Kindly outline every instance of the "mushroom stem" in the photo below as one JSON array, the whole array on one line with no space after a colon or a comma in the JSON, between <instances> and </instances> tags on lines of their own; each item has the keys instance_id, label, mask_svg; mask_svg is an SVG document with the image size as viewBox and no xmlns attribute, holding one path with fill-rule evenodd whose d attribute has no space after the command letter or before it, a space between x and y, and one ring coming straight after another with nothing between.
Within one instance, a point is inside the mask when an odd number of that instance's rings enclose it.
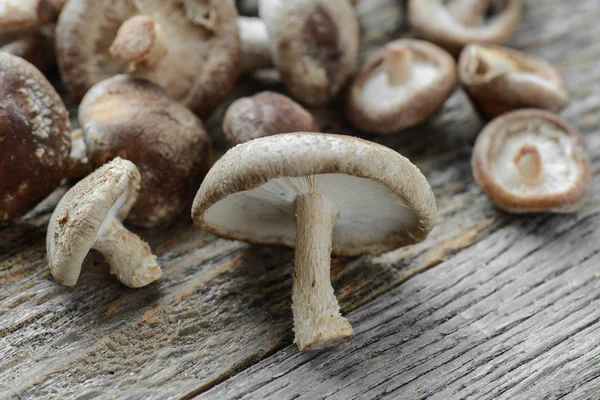
<instances>
[{"instance_id":1,"label":"mushroom stem","mask_svg":"<svg viewBox=\"0 0 600 400\"><path fill-rule=\"evenodd\" d=\"M300 351L324 349L333 346L349 339L353 336L353 330L350 324L340 313L339 305L331 285L330 274L330 258L333 229L337 212L337 208L334 203L316 194L310 193L296 198L296 241L295 266L293 283L292 306L294 321L295 342L298 346Z\"/></svg>"},{"instance_id":2,"label":"mushroom stem","mask_svg":"<svg viewBox=\"0 0 600 400\"><path fill-rule=\"evenodd\" d=\"M513 160L516 165L519 172L526 182L534 184L539 181L543 169L541 156L536 146L528 144L523 145L515 156Z\"/></svg>"},{"instance_id":3,"label":"mushroom stem","mask_svg":"<svg viewBox=\"0 0 600 400\"><path fill-rule=\"evenodd\" d=\"M392 44L386 46L383 58L383 67L389 83L392 87L398 86L409 80L412 73L411 66L413 62L413 51L405 46L396 46Z\"/></svg>"},{"instance_id":4,"label":"mushroom stem","mask_svg":"<svg viewBox=\"0 0 600 400\"><path fill-rule=\"evenodd\" d=\"M483 25L486 14L492 3L492 0L447 0L446 3L447 10L454 20L465 26L476 26Z\"/></svg>"},{"instance_id":5,"label":"mushroom stem","mask_svg":"<svg viewBox=\"0 0 600 400\"><path fill-rule=\"evenodd\" d=\"M128 64L132 73L136 68L137 64L144 63L147 68L155 65L167 55L167 48L166 43L159 25L151 18L139 15L130 18L121 25L113 42L109 50L114 59L123 64Z\"/></svg>"},{"instance_id":6,"label":"mushroom stem","mask_svg":"<svg viewBox=\"0 0 600 400\"><path fill-rule=\"evenodd\" d=\"M271 68L273 65L269 44L269 34L265 23L260 18L244 17L238 17L238 24L242 46L243 62L243 67L244 71L251 71L262 68Z\"/></svg>"},{"instance_id":7,"label":"mushroom stem","mask_svg":"<svg viewBox=\"0 0 600 400\"><path fill-rule=\"evenodd\" d=\"M99 231L93 248L103 254L109 265L112 274L116 275L117 279L124 284L129 287L135 288L144 286L156 280L162 276L162 272L157 263L156 256L153 255L149 245L138 236L126 229L121 222L116 218L107 218Z\"/></svg>"},{"instance_id":8,"label":"mushroom stem","mask_svg":"<svg viewBox=\"0 0 600 400\"><path fill-rule=\"evenodd\" d=\"M4 33L22 31L39 27L46 24L50 24L56 21L63 7L65 0L4 0L0 2L0 33Z\"/></svg>"}]
</instances>

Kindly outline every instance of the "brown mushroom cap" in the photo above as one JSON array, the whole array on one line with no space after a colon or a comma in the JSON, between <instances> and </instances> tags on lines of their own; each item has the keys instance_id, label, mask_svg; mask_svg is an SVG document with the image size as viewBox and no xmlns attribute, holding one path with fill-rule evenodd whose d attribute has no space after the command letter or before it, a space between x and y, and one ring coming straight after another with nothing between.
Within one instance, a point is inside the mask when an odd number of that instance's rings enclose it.
<instances>
[{"instance_id":1,"label":"brown mushroom cap","mask_svg":"<svg viewBox=\"0 0 600 400\"><path fill-rule=\"evenodd\" d=\"M79 113L80 124L84 132L88 159L96 167L118 156L134 162L142 173L142 187L139 198L128 217L128 222L145 227L165 226L190 203L193 192L199 185L210 161L210 140L201 121L186 107L168 97L163 90L150 82L121 75L110 78L95 85L85 96L80 106Z\"/></svg>"},{"instance_id":2,"label":"brown mushroom cap","mask_svg":"<svg viewBox=\"0 0 600 400\"><path fill-rule=\"evenodd\" d=\"M70 0L64 9L57 25L57 52L61 73L68 87L77 98L81 98L92 85L111 76L127 71L137 77L149 80L164 88L171 97L182 102L198 115L204 116L214 109L234 85L241 68L241 49L237 24L237 12L232 1L212 0L193 0L173 1L151 0L140 2L115 2L108 0ZM160 36L144 43L149 44L158 43L166 49L166 55L148 60L139 60L128 65L117 62L109 50L122 26L132 18L145 16L152 20L152 32L146 32L149 24L126 24L130 27L121 35L121 39L129 37L134 48L136 38L140 40L146 38L147 34ZM122 40L122 46L113 51L126 58L136 54L145 54L145 48L127 49ZM146 29L138 35L134 32L136 28Z\"/></svg>"},{"instance_id":3,"label":"brown mushroom cap","mask_svg":"<svg viewBox=\"0 0 600 400\"><path fill-rule=\"evenodd\" d=\"M436 112L455 89L457 81L455 62L451 55L436 45L421 40L401 39L389 43L367 60L355 76L350 87L346 109L346 117L357 127L368 132L382 134L392 134L420 123Z\"/></svg>"},{"instance_id":4,"label":"brown mushroom cap","mask_svg":"<svg viewBox=\"0 0 600 400\"><path fill-rule=\"evenodd\" d=\"M346 0L259 0L259 15L265 22L268 29L273 60L281 75L282 81L293 97L304 103L314 105L327 103L341 89L349 77L354 71L358 54L359 34L357 19L352 5Z\"/></svg>"},{"instance_id":5,"label":"brown mushroom cap","mask_svg":"<svg viewBox=\"0 0 600 400\"><path fill-rule=\"evenodd\" d=\"M98 250L106 257L112 272L122 282L130 287L140 287L148 284L159 278L162 273L148 245L135 235L124 228L121 222L128 214L136 200L140 185L140 174L134 164L126 160L118 158L103 166L79 182L68 191L59 202L50 219L47 234L47 251L50 270L54 278L63 285L72 286L76 284L85 257L92 248Z\"/></svg>"},{"instance_id":6,"label":"brown mushroom cap","mask_svg":"<svg viewBox=\"0 0 600 400\"><path fill-rule=\"evenodd\" d=\"M290 133L260 138L237 146L227 152L209 171L196 196L192 210L192 217L198 226L221 236L257 243L295 246L294 211L294 199L304 193L318 193L337 203L340 210L333 235L333 254L354 255L383 252L423 240L432 228L435 220L436 207L431 188L422 174L410 161L389 148L367 141L340 135L312 133Z\"/></svg>"},{"instance_id":7,"label":"brown mushroom cap","mask_svg":"<svg viewBox=\"0 0 600 400\"><path fill-rule=\"evenodd\" d=\"M556 112L567 106L569 99L569 94L565 84L559 72L546 61L515 50L491 45L470 44L463 49L459 61L459 74L460 82L467 92L474 105L485 118L492 118L509 111L519 108L541 108Z\"/></svg>"},{"instance_id":8,"label":"brown mushroom cap","mask_svg":"<svg viewBox=\"0 0 600 400\"><path fill-rule=\"evenodd\" d=\"M443 47L457 56L465 45L472 42L502 44L508 41L514 33L521 19L522 7L522 0L503 0L499 1L483 0L409 0L409 18L412 26L419 36ZM486 16L491 12L491 17Z\"/></svg>"},{"instance_id":9,"label":"brown mushroom cap","mask_svg":"<svg viewBox=\"0 0 600 400\"><path fill-rule=\"evenodd\" d=\"M51 193L65 176L67 171L71 144L70 139L70 126L68 112L60 97L39 70L25 60L0 51L0 224L6 223L26 213Z\"/></svg>"},{"instance_id":10,"label":"brown mushroom cap","mask_svg":"<svg viewBox=\"0 0 600 400\"><path fill-rule=\"evenodd\" d=\"M511 112L503 115L490 122L477 138L473 151L472 166L475 179L492 201L499 207L509 212L518 213L549 212L566 213L575 211L583 206L589 194L591 185L591 165L581 136L574 128L554 114L545 110L526 109Z\"/></svg>"},{"instance_id":11,"label":"brown mushroom cap","mask_svg":"<svg viewBox=\"0 0 600 400\"><path fill-rule=\"evenodd\" d=\"M225 114L223 124L223 130L228 139L236 145L257 138L278 134L302 131L311 132L318 132L319 128L313 116L308 111L285 95L269 91L265 91L250 97L240 98L230 105Z\"/></svg>"}]
</instances>

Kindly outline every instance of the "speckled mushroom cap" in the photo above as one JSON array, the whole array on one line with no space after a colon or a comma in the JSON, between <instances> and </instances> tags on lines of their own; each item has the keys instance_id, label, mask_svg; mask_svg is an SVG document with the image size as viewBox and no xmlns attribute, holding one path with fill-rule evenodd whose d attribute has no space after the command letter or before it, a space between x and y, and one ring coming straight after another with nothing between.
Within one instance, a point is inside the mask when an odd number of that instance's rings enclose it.
<instances>
[{"instance_id":1,"label":"speckled mushroom cap","mask_svg":"<svg viewBox=\"0 0 600 400\"><path fill-rule=\"evenodd\" d=\"M572 212L582 207L589 195L591 184L591 166L581 135L571 126L552 113L543 110L525 109L503 115L490 122L477 138L473 151L472 166L475 179L492 201L499 207L513 213L548 212L563 213Z\"/></svg>"},{"instance_id":2,"label":"speckled mushroom cap","mask_svg":"<svg viewBox=\"0 0 600 400\"><path fill-rule=\"evenodd\" d=\"M346 0L259 0L259 14L266 24L268 29L273 60L281 75L281 79L292 96L304 103L314 105L327 103L343 86L349 77L354 71L358 54L359 36L358 22L352 5Z\"/></svg>"},{"instance_id":3,"label":"speckled mushroom cap","mask_svg":"<svg viewBox=\"0 0 600 400\"><path fill-rule=\"evenodd\" d=\"M234 85L241 68L241 49L237 24L237 12L231 0L189 0L175 1L153 0L118 1L108 0L70 0L61 14L57 28L57 49L60 71L68 87L77 98L81 98L92 85L111 76L127 71L127 66L114 60L109 50L121 25L131 17L143 15L151 18L159 29L166 48L166 54L153 65L138 63L131 73L140 78L145 78L163 87L172 98L182 102L200 116L204 116L214 109Z\"/></svg>"},{"instance_id":4,"label":"speckled mushroom cap","mask_svg":"<svg viewBox=\"0 0 600 400\"><path fill-rule=\"evenodd\" d=\"M519 51L492 45L470 44L463 49L459 61L459 75L461 83L469 95L474 105L485 118L492 118L509 111L519 108L539 108L546 109L556 112L565 107L569 101L569 94L566 86L559 72L551 65L543 60Z\"/></svg>"},{"instance_id":5,"label":"speckled mushroom cap","mask_svg":"<svg viewBox=\"0 0 600 400\"><path fill-rule=\"evenodd\" d=\"M70 126L68 112L62 100L40 71L23 59L0 51L0 224L7 223L24 214L49 195L66 175L71 144L70 139Z\"/></svg>"},{"instance_id":6,"label":"speckled mushroom cap","mask_svg":"<svg viewBox=\"0 0 600 400\"><path fill-rule=\"evenodd\" d=\"M367 132L382 134L392 134L422 122L438 110L455 89L457 83L456 64L451 55L436 45L421 40L401 39L389 43L365 62L353 79L349 91L346 109L346 116L355 126Z\"/></svg>"},{"instance_id":7,"label":"speckled mushroom cap","mask_svg":"<svg viewBox=\"0 0 600 400\"><path fill-rule=\"evenodd\" d=\"M411 25L418 35L424 39L436 43L457 56L465 45L472 42L502 44L506 42L511 38L520 22L523 4L523 0L501 0L497 1L487 0L472 1L466 0L409 0L408 12Z\"/></svg>"},{"instance_id":8,"label":"speckled mushroom cap","mask_svg":"<svg viewBox=\"0 0 600 400\"><path fill-rule=\"evenodd\" d=\"M87 155L93 167L97 167L118 156L135 163L142 175L142 187L140 195L127 220L132 224L149 228L168 225L181 210L189 205L194 194L209 166L211 149L210 140L201 121L186 107L168 97L163 90L150 82L120 74L96 84L84 97L79 110L79 121L84 133Z\"/></svg>"},{"instance_id":9,"label":"speckled mushroom cap","mask_svg":"<svg viewBox=\"0 0 600 400\"><path fill-rule=\"evenodd\" d=\"M192 210L192 217L198 226L221 236L256 243L295 246L294 201L299 194L314 193L333 201L339 209L333 232L333 253L343 255L384 252L423 240L433 227L436 214L436 202L430 186L417 167L404 157L389 148L363 140L339 135L313 133L290 133L261 138L237 146L227 152L210 170L196 196Z\"/></svg>"},{"instance_id":10,"label":"speckled mushroom cap","mask_svg":"<svg viewBox=\"0 0 600 400\"><path fill-rule=\"evenodd\" d=\"M104 221L111 213L119 220L126 218L137 198L140 186L140 174L135 165L129 161L118 158L98 169L80 181L67 192L59 202L50 219L47 234L47 251L49 266L53 275L57 281L68 286L74 285L79 277L83 261L93 246Z\"/></svg>"},{"instance_id":11,"label":"speckled mushroom cap","mask_svg":"<svg viewBox=\"0 0 600 400\"><path fill-rule=\"evenodd\" d=\"M319 128L312 114L287 96L272 91L264 91L250 97L241 98L232 103L226 111L223 122L223 130L228 139L236 145L256 138L278 134L302 131L313 132L318 132Z\"/></svg>"}]
</instances>

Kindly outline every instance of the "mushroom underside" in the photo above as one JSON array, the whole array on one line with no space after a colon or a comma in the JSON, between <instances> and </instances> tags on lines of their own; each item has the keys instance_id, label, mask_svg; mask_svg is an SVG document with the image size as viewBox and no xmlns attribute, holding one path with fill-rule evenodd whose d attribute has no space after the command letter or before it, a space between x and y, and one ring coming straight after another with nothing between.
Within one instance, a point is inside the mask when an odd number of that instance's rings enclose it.
<instances>
[{"instance_id":1,"label":"mushroom underside","mask_svg":"<svg viewBox=\"0 0 600 400\"><path fill-rule=\"evenodd\" d=\"M336 173L296 177L281 177L272 179L253 189L231 194L210 207L204 215L205 224L212 227L220 234L253 242L271 244L284 244L294 248L296 239L295 220L295 202L298 197L308 194L316 194L336 204L337 210L333 232L332 250L334 254L357 255L366 252L380 252L383 243L388 243L391 236L406 235L420 222L416 213L406 206L399 197L382 184L371 179Z\"/></svg>"},{"instance_id":2,"label":"mushroom underside","mask_svg":"<svg viewBox=\"0 0 600 400\"><path fill-rule=\"evenodd\" d=\"M363 101L373 107L380 109L394 108L410 100L414 94L425 89L434 83L440 77L441 73L438 67L434 64L423 61L416 61L402 68L409 69L400 83L394 84L390 83L390 71L387 71L383 68L377 68L371 73L365 81L361 89L361 96Z\"/></svg>"},{"instance_id":3,"label":"mushroom underside","mask_svg":"<svg viewBox=\"0 0 600 400\"><path fill-rule=\"evenodd\" d=\"M550 127L543 125L527 127L521 133L506 136L505 140L498 144L493 152L491 166L497 182L507 190L519 195L538 195L546 193L559 193L569 191L576 183L579 172L576 164L573 160L572 150L573 146L568 137L557 132L553 132Z\"/></svg>"}]
</instances>

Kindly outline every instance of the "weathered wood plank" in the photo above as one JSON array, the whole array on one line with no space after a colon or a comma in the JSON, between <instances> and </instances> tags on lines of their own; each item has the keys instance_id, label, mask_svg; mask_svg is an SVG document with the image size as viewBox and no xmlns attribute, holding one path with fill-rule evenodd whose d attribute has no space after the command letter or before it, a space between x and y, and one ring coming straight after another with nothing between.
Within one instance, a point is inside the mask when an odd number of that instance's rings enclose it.
<instances>
[{"instance_id":1,"label":"weathered wood plank","mask_svg":"<svg viewBox=\"0 0 600 400\"><path fill-rule=\"evenodd\" d=\"M97 255L89 256L80 283L73 290L60 287L50 279L44 258L44 228L57 195L23 222L0 231L0 396L85 398L104 397L154 398L179 397L201 393L269 355L292 354L290 304L292 251L281 248L253 247L242 243L223 240L193 228L187 215L165 232L142 232L159 256L165 272L163 280L142 290L128 290L107 277L108 269ZM425 243L376 257L338 258L333 260L332 279L345 314L404 282L408 278L436 265L489 236L500 241L502 235L532 221L551 228L561 220L577 222L579 217L540 217L518 220L494 209L472 181L469 166L469 146L481 125L461 91L457 91L438 115L424 125L393 138L370 138L394 148L417 162L433 185L440 211L439 224ZM530 1L525 20L513 44L550 59L563 69L575 98L564 114L587 134L586 140L595 155L594 165L596 177L600 166L600 138L596 131L600 117L598 74L590 68L600 51L593 39L600 32L591 16L599 17L593 0L579 0L567 6L563 1ZM340 118L339 103L328 109L314 110L326 131L353 133ZM360 324L359 335L363 333L362 308L350 318ZM257 84L246 81L240 92L253 90ZM207 126L218 133L218 114ZM569 32L562 28L563 21L578 27ZM372 306L386 308L385 300L377 300ZM597 191L590 207L598 207ZM415 303L420 296L404 296ZM393 295L406 290L403 284ZM372 47L364 46L363 55Z\"/></svg>"},{"instance_id":2,"label":"weathered wood plank","mask_svg":"<svg viewBox=\"0 0 600 400\"><path fill-rule=\"evenodd\" d=\"M481 242L355 311L348 316L356 331L355 340L333 351L303 355L290 346L200 396L200 398L273 399L355 398L434 399L480 398L485 399L515 399L557 398L568 394L573 398L598 398L600 317L600 246L597 241L600 234L600 209L596 204L577 215L548 218L544 216L522 218L497 231ZM600 198L600 190L595 190L595 199Z\"/></svg>"}]
</instances>

